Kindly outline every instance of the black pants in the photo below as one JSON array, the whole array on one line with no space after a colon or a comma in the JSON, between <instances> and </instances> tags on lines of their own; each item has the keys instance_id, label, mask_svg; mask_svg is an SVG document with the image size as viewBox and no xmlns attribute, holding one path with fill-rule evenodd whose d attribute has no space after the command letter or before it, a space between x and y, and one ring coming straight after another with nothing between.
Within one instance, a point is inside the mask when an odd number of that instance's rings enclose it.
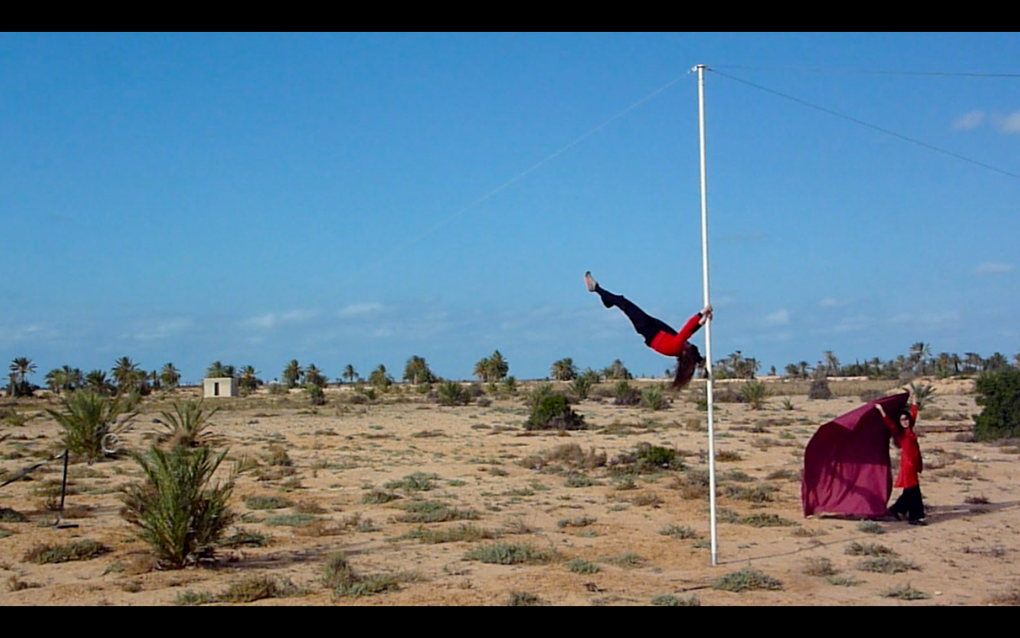
<instances>
[{"instance_id":1,"label":"black pants","mask_svg":"<svg viewBox=\"0 0 1020 638\"><path fill-rule=\"evenodd\" d=\"M910 521L916 521L925 518L925 513L920 486L913 487L905 488L900 496L890 509L893 513L900 514L905 514Z\"/></svg>"},{"instance_id":2,"label":"black pants","mask_svg":"<svg viewBox=\"0 0 1020 638\"><path fill-rule=\"evenodd\" d=\"M673 337L677 334L675 330L663 321L648 315L632 302L620 295L616 295L607 291L596 285L595 291L599 294L604 306L608 308L616 306L629 318L635 329L645 340L646 345L650 346L653 339L661 332L665 332Z\"/></svg>"}]
</instances>

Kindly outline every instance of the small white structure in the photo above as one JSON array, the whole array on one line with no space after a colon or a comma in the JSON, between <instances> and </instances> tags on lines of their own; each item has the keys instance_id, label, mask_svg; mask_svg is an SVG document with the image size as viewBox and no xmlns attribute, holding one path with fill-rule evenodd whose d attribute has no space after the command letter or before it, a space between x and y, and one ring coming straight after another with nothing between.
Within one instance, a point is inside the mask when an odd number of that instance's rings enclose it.
<instances>
[{"instance_id":1,"label":"small white structure","mask_svg":"<svg viewBox=\"0 0 1020 638\"><path fill-rule=\"evenodd\" d=\"M229 377L223 377L221 378L205 378L203 384L203 395L205 398L238 397L238 387L236 379Z\"/></svg>"}]
</instances>

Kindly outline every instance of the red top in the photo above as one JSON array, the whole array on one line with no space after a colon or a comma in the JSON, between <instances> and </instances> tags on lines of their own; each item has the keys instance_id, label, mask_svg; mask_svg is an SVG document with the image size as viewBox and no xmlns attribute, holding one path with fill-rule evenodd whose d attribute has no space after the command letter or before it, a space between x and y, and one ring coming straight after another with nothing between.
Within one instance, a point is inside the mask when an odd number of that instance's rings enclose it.
<instances>
[{"instance_id":1,"label":"red top","mask_svg":"<svg viewBox=\"0 0 1020 638\"><path fill-rule=\"evenodd\" d=\"M900 469L894 486L898 488L906 488L919 486L919 475L923 470L923 463L916 434L912 429L903 429L888 417L884 416L887 426L901 448ZM916 404L910 406L912 420L916 423L918 411Z\"/></svg>"},{"instance_id":2,"label":"red top","mask_svg":"<svg viewBox=\"0 0 1020 638\"><path fill-rule=\"evenodd\" d=\"M701 313L697 313L686 323L678 334L672 335L664 331L660 331L652 340L650 347L661 354L668 356L679 356L688 339L700 328Z\"/></svg>"}]
</instances>

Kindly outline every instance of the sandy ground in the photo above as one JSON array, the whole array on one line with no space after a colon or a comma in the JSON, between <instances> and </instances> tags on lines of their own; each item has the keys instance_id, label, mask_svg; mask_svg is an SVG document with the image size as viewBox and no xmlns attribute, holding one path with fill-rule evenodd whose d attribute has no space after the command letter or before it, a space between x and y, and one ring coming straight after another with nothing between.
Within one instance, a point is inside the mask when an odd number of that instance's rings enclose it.
<instances>
[{"instance_id":1,"label":"sandy ground","mask_svg":"<svg viewBox=\"0 0 1020 638\"><path fill-rule=\"evenodd\" d=\"M832 384L838 398L817 400L779 390L760 411L739 403L718 403L715 411L718 496L717 566L711 564L709 501L694 485L707 468L706 416L684 391L665 411L613 405L611 399L585 400L574 406L591 428L566 434L529 434L521 427L527 416L523 395L495 399L487 406L442 407L408 387L389 392L382 400L360 406L346 403L350 390L330 392L328 405L311 410L300 395L227 401L213 419L232 460L247 457L252 467L238 478L231 506L240 517L234 529L271 536L267 546L220 549L213 564L179 570L155 570L147 548L120 515L120 487L141 477L137 464L127 457L92 464L73 464L65 520L77 527L53 529L61 466L55 462L0 490L0 506L27 515L28 522L0 522L0 605L173 605L189 600L222 600L231 587L259 575L292 587L291 595L247 603L258 605L504 605L513 600L558 605L650 605L653 601L725 605L973 605L1017 603L1020 586L1019 448L1013 445L965 442L976 407L970 381L941 383L918 428L926 467L921 484L929 511L927 527L886 520L869 526L853 519L803 519L799 503L803 449L818 425L862 403L850 382ZM24 426L0 425L0 482L59 448L60 427L41 413L44 401L7 403L30 417ZM359 575L392 575L399 588L373 596L337 596L322 583L328 559L341 552ZM682 455L685 469L627 476L620 466L643 443L674 449ZM101 542L110 552L90 560L40 565L28 560L28 552L42 544L61 545L87 539ZM408 502L440 502L474 518L438 523L401 522ZM506 565L482 562L470 554L500 542L546 555L545 561ZM778 582L777 589L734 592L718 588L722 579L747 567ZM862 568L867 557L848 553L860 546L895 551L902 573L879 573ZM493 538L426 543L414 532L462 529L466 525ZM124 444L141 450L160 406L149 402ZM272 510L249 508L251 496L278 496L291 506ZM591 463L578 465L563 458L566 444L576 444ZM382 504L365 497L381 491L401 498ZM914 593L916 600L888 596L895 591ZM741 492L771 497L756 503ZM285 453L292 466L272 465ZM756 527L755 520L780 524Z\"/></svg>"}]
</instances>

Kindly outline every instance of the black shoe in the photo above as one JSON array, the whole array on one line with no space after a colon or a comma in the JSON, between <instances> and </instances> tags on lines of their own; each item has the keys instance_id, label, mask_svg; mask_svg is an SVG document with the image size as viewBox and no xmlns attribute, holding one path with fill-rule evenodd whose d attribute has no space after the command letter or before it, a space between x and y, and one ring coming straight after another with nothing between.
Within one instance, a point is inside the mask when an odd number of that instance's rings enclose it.
<instances>
[{"instance_id":1,"label":"black shoe","mask_svg":"<svg viewBox=\"0 0 1020 638\"><path fill-rule=\"evenodd\" d=\"M929 524L923 520L918 519L916 520L910 520L909 519L908 524L915 526L926 526Z\"/></svg>"},{"instance_id":2,"label":"black shoe","mask_svg":"<svg viewBox=\"0 0 1020 638\"><path fill-rule=\"evenodd\" d=\"M892 509L888 509L886 515L887 517L894 518L898 521L904 520L903 515L897 511Z\"/></svg>"}]
</instances>

